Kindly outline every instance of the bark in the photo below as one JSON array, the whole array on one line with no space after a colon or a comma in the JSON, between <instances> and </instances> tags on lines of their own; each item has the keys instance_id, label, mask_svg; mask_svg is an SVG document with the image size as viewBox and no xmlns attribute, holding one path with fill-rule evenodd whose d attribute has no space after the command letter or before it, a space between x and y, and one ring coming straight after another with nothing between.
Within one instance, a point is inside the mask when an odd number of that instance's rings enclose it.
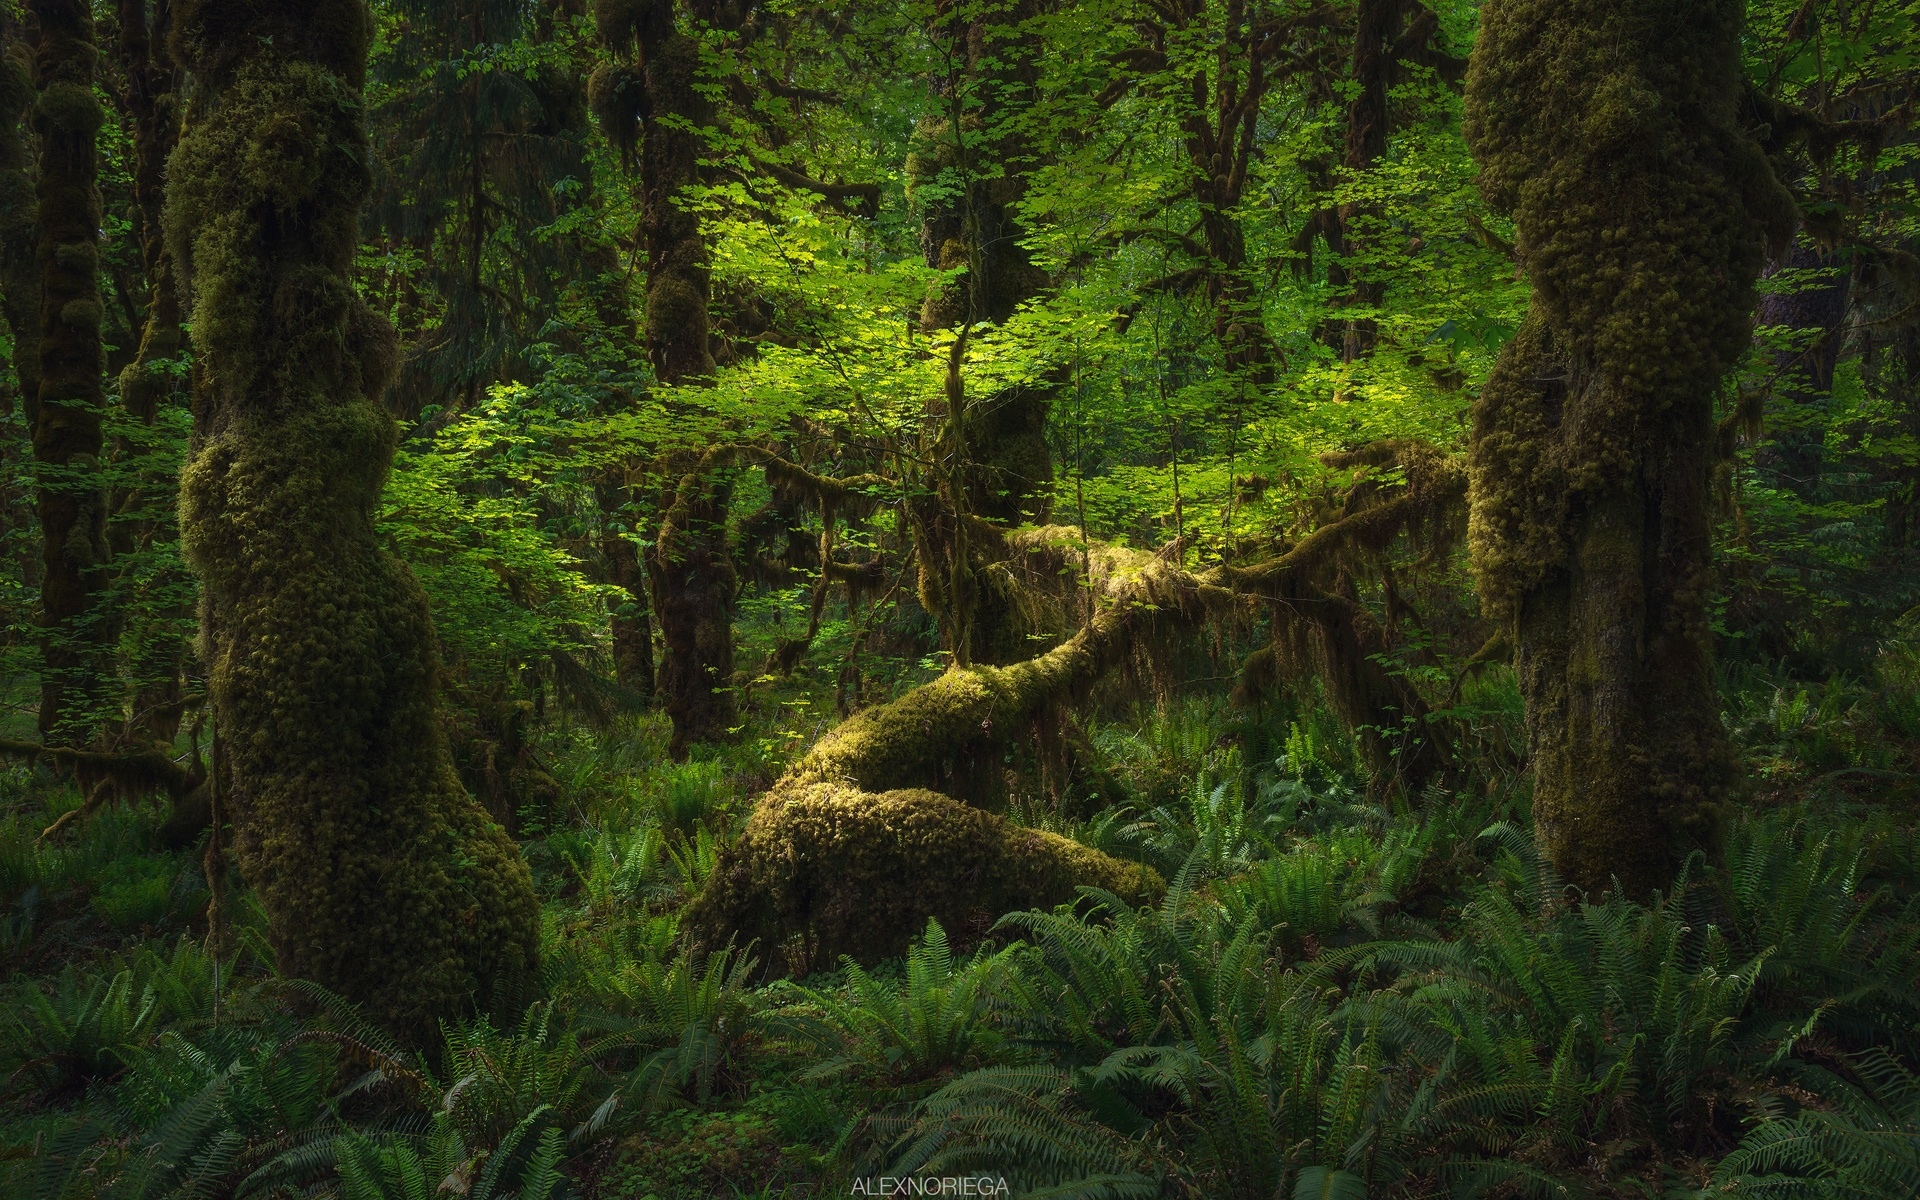
<instances>
[{"instance_id":1,"label":"bark","mask_svg":"<svg viewBox=\"0 0 1920 1200\"><path fill-rule=\"evenodd\" d=\"M535 964L538 912L527 869L512 842L460 785L437 712L439 665L425 598L408 570L378 543L372 517L394 451L395 425L381 403L395 368L394 331L359 299L349 278L370 183L361 101L372 22L362 0L196 0L176 6L172 53L196 78L194 114L168 166L167 235L189 304L199 375L196 408L201 420L180 492L183 548L204 589L201 625L212 712L221 745L219 811L232 822L239 865L263 903L282 970L334 990L410 1040L433 1038L439 1019L511 1000Z\"/></svg>"},{"instance_id":2,"label":"bark","mask_svg":"<svg viewBox=\"0 0 1920 1200\"><path fill-rule=\"evenodd\" d=\"M98 726L112 664L100 602L109 555L100 467L105 360L100 336L103 311L99 279L100 200L95 139L105 116L93 93L96 52L91 8L82 0L39 0L32 6L41 30L34 68L38 94L33 117L41 155L37 189L40 320L38 402L33 432L42 541L43 673L38 727L43 741L73 746L91 741Z\"/></svg>"},{"instance_id":3,"label":"bark","mask_svg":"<svg viewBox=\"0 0 1920 1200\"><path fill-rule=\"evenodd\" d=\"M1710 476L1714 463L1713 398L1749 341L1754 285L1768 241L1783 242L1791 229L1792 205L1739 122L1741 6L1733 0L1504 0L1485 9L1468 85L1468 133L1489 202L1514 212L1520 256L1535 289L1527 319L1504 351L1476 406L1471 459L1471 548L1484 606L1511 624L1531 746L1536 830L1545 854L1568 882L1596 892L1614 884L1639 897L1666 886L1690 851L1712 848L1719 817L1736 783L1733 751L1721 726L1709 664Z\"/></svg>"},{"instance_id":4,"label":"bark","mask_svg":"<svg viewBox=\"0 0 1920 1200\"><path fill-rule=\"evenodd\" d=\"M703 455L680 476L647 562L664 649L656 683L674 727L668 751L676 761L684 760L693 742L726 740L737 722L733 690L733 615L739 580L727 546L726 523L732 495L734 469Z\"/></svg>"},{"instance_id":5,"label":"bark","mask_svg":"<svg viewBox=\"0 0 1920 1200\"><path fill-rule=\"evenodd\" d=\"M599 488L602 523L600 545L606 581L620 589L624 597L609 618L616 681L624 688L644 696L652 696L657 686L652 641L652 624L647 595L647 576L638 546L625 529L631 499L623 480L610 480Z\"/></svg>"},{"instance_id":6,"label":"bark","mask_svg":"<svg viewBox=\"0 0 1920 1200\"><path fill-rule=\"evenodd\" d=\"M18 403L27 435L16 440L10 434L0 449L0 521L23 534L32 527L33 489L14 485L23 475L19 458L30 453L31 432L38 409L39 276L36 262L37 206L34 193L32 152L28 144L26 122L34 97L30 49L23 39L24 30L5 17L0 17L0 312L11 331L13 347L11 362L0 364L0 417L11 418ZM23 535L14 539L12 551L19 579L30 590L39 584L38 546Z\"/></svg>"},{"instance_id":7,"label":"bark","mask_svg":"<svg viewBox=\"0 0 1920 1200\"><path fill-rule=\"evenodd\" d=\"M1351 80L1356 89L1348 108L1342 164L1349 179L1370 170L1385 155L1389 125L1389 95L1393 66L1391 49L1398 36L1405 0L1359 0L1352 53ZM1378 205L1348 200L1337 207L1341 257L1354 257L1365 253L1367 226L1380 219ZM1347 289L1346 303L1358 307L1377 307L1384 295L1384 286L1362 271L1355 274L1340 260L1329 266L1329 281L1334 287ZM1344 361L1355 361L1371 353L1377 333L1373 319L1361 317L1342 322L1339 345Z\"/></svg>"},{"instance_id":8,"label":"bark","mask_svg":"<svg viewBox=\"0 0 1920 1200\"><path fill-rule=\"evenodd\" d=\"M1348 102L1340 162L1341 173L1348 182L1375 168L1385 156L1393 129L1392 88L1409 77L1408 65L1430 69L1439 79L1457 84L1466 64L1434 45L1439 21L1430 7L1412 0L1361 0L1356 9L1348 79L1353 94ZM1347 307L1377 307L1385 297L1385 286L1356 261L1367 253L1369 240L1387 229L1387 217L1377 202L1348 199L1310 220L1302 235L1301 249L1308 249L1315 234L1325 238L1331 258L1326 279ZM1378 335L1374 319L1360 316L1324 322L1318 335L1350 363L1371 354ZM1323 170L1321 186L1333 187L1333 172Z\"/></svg>"},{"instance_id":9,"label":"bark","mask_svg":"<svg viewBox=\"0 0 1920 1200\"><path fill-rule=\"evenodd\" d=\"M32 149L28 145L26 122L35 97L32 73L32 50L23 39L24 31L9 22L0 54L0 292L5 293L0 307L13 335L13 364L19 386L18 392L29 429L37 416L39 377L39 303L40 281L36 255L38 237Z\"/></svg>"}]
</instances>

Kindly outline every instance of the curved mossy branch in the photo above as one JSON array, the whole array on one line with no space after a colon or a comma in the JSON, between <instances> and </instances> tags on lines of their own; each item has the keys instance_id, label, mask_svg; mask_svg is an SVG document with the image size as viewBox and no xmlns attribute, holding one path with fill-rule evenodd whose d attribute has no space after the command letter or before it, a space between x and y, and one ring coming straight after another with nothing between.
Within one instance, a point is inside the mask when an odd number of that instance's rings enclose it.
<instances>
[{"instance_id":1,"label":"curved mossy branch","mask_svg":"<svg viewBox=\"0 0 1920 1200\"><path fill-rule=\"evenodd\" d=\"M1006 910L1071 900L1076 886L1104 886L1136 901L1150 898L1161 885L1151 872L1056 837L1013 826L989 810L1005 802L1005 751L1051 722L1142 647L1240 608L1248 598L1272 598L1277 587L1303 585L1342 555L1374 553L1421 520L1456 522L1465 480L1456 462L1427 447L1404 443L1366 449L1334 465L1399 468L1402 492L1384 500L1376 489L1354 489L1352 511L1269 563L1188 573L1171 556L1088 541L1076 527L1050 526L1009 532L976 517L967 525L970 542L1037 606L1070 618L1057 646L1006 665L956 665L938 678L888 703L856 713L823 737L765 796L687 916L689 930L715 944L740 935L784 946L794 970L832 963L840 953L868 960L899 953L931 915L953 930L982 930ZM784 468L818 492L837 495L830 482L787 464Z\"/></svg>"},{"instance_id":2,"label":"curved mossy branch","mask_svg":"<svg viewBox=\"0 0 1920 1200\"><path fill-rule=\"evenodd\" d=\"M536 963L538 910L527 868L511 841L459 784L437 709L438 663L426 599L408 569L381 546L372 518L395 449L396 427L381 401L394 373L394 331L358 298L351 277L371 159L360 103L372 23L362 0L199 0L175 6L173 59L195 72L195 116L168 164L167 234L191 310L201 425L180 487L183 552L203 584L201 632L221 758L220 809L232 822L239 865L264 904L281 969L347 997L388 1028L424 1043L450 1015L511 1000Z\"/></svg>"},{"instance_id":3,"label":"curved mossy branch","mask_svg":"<svg viewBox=\"0 0 1920 1200\"><path fill-rule=\"evenodd\" d=\"M1234 598L1152 555L1120 551L1133 569L1112 574L1106 605L1079 633L1043 655L1011 666L961 666L894 701L857 713L828 734L769 791L687 915L689 929L716 942L740 934L787 946L794 969L832 963L841 953L868 960L899 953L930 915L954 930L982 932L1007 911L1068 901L1078 886L1104 887L1136 902L1150 901L1162 885L1154 873L1053 835L1015 826L970 800L991 804L998 798L1001 747L1048 711L1077 697L1132 651L1134 642L1160 626L1191 625Z\"/></svg>"}]
</instances>

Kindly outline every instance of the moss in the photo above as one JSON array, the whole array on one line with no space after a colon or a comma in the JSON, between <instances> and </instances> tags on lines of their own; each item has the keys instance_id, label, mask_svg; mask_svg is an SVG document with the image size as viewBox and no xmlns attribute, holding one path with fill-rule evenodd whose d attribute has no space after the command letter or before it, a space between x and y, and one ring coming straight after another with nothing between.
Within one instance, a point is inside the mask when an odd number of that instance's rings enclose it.
<instances>
[{"instance_id":1,"label":"moss","mask_svg":"<svg viewBox=\"0 0 1920 1200\"><path fill-rule=\"evenodd\" d=\"M396 429L380 403L394 365L393 332L358 300L349 282L369 155L359 105L365 14L358 2L305 8L196 4L183 17L190 64L221 84L174 153L168 173L169 240L189 287L206 429L181 480L182 548L203 585L203 654L225 755L220 804L233 821L240 867L263 899L282 969L342 993L406 1036L428 1038L440 1018L508 994L534 966L538 915L527 870L512 842L460 786L437 714L435 642L423 594L405 567L378 545L371 517L393 453ZM214 24L209 13L228 13L236 25Z\"/></svg>"},{"instance_id":2,"label":"moss","mask_svg":"<svg viewBox=\"0 0 1920 1200\"><path fill-rule=\"evenodd\" d=\"M104 112L90 88L76 82L61 80L50 84L40 93L36 105L36 116L41 122L71 136L91 138L104 123Z\"/></svg>"},{"instance_id":3,"label":"moss","mask_svg":"<svg viewBox=\"0 0 1920 1200\"><path fill-rule=\"evenodd\" d=\"M1084 886L1106 889L1137 905L1155 902L1165 887L1152 869L1116 859L1055 835L1018 826L936 792L909 788L875 793L824 783L788 785L759 807L712 880L687 913L688 924L716 941L737 933L777 946L797 939L800 951L787 956L791 967L831 966L844 954L866 962L900 954L931 916L964 941L979 937L1006 912L1067 902Z\"/></svg>"},{"instance_id":4,"label":"moss","mask_svg":"<svg viewBox=\"0 0 1920 1200\"><path fill-rule=\"evenodd\" d=\"M641 122L649 110L644 78L626 63L604 62L596 66L587 83L588 105L608 138L620 153L624 162L630 163L641 132Z\"/></svg>"},{"instance_id":5,"label":"moss","mask_svg":"<svg viewBox=\"0 0 1920 1200\"><path fill-rule=\"evenodd\" d=\"M316 0L312 3L290 4L277 0L173 0L169 50L175 63L193 65L209 95L221 91L238 72L267 52L285 62L307 64L339 80L355 97L364 85L373 29L371 15L362 0Z\"/></svg>"},{"instance_id":6,"label":"moss","mask_svg":"<svg viewBox=\"0 0 1920 1200\"><path fill-rule=\"evenodd\" d=\"M1513 622L1536 773L1536 818L1548 853L1572 882L1598 889L1616 876L1635 893L1661 885L1689 848L1703 843L1731 781L1731 754L1718 722L1707 664L1708 489L1714 441L1710 409L1729 369L1748 346L1753 287L1767 243L1791 232L1792 206L1736 116L1743 85L1739 40L1743 6L1734 0L1575 0L1511 0L1485 8L1468 83L1467 130L1488 199L1514 213L1518 251L1534 290L1528 318L1499 361L1475 408L1469 541L1484 606Z\"/></svg>"}]
</instances>

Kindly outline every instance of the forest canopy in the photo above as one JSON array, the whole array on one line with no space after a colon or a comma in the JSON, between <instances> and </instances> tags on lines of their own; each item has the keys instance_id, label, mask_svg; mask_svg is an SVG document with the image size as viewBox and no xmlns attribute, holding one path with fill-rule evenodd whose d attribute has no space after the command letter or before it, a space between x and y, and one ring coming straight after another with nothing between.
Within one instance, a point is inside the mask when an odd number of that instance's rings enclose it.
<instances>
[{"instance_id":1,"label":"forest canopy","mask_svg":"<svg viewBox=\"0 0 1920 1200\"><path fill-rule=\"evenodd\" d=\"M1071 1197L1890 1197L1920 1195L1920 6L1904 0L911 0L0 0L0 1192L29 1198L617 1199L952 1194Z\"/></svg>"}]
</instances>

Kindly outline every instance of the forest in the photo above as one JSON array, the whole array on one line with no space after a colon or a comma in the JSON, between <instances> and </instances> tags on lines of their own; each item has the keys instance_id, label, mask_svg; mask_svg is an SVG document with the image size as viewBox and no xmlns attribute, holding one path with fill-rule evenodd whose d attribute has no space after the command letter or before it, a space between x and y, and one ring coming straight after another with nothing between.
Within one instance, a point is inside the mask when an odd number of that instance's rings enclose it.
<instances>
[{"instance_id":1,"label":"forest","mask_svg":"<svg viewBox=\"0 0 1920 1200\"><path fill-rule=\"evenodd\" d=\"M816 1200L877 1196L1338 1200L1920 1197L1920 0L202 0L0 0L0 1195L12 1200Z\"/></svg>"}]
</instances>

